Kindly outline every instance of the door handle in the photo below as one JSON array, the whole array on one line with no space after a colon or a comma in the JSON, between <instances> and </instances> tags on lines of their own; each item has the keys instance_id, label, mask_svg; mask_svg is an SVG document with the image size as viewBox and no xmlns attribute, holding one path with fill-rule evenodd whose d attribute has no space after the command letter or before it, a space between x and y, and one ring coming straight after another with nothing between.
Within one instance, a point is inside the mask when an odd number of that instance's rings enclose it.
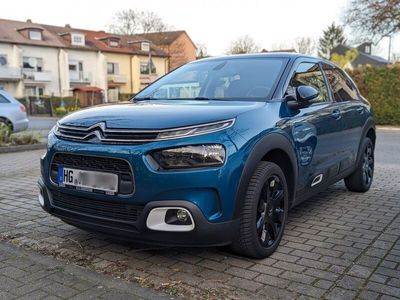
<instances>
[{"instance_id":1,"label":"door handle","mask_svg":"<svg viewBox=\"0 0 400 300\"><path fill-rule=\"evenodd\" d=\"M341 114L339 110L334 110L331 114L332 117L338 120L341 118Z\"/></svg>"},{"instance_id":2,"label":"door handle","mask_svg":"<svg viewBox=\"0 0 400 300\"><path fill-rule=\"evenodd\" d=\"M362 107L358 107L356 110L358 113L363 114L364 112L364 108Z\"/></svg>"}]
</instances>

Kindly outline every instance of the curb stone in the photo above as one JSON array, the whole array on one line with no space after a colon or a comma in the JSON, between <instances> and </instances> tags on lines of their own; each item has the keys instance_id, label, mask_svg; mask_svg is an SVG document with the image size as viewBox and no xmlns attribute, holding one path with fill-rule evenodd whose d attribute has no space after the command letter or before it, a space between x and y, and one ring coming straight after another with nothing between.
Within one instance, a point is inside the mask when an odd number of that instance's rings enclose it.
<instances>
[{"instance_id":1,"label":"curb stone","mask_svg":"<svg viewBox=\"0 0 400 300\"><path fill-rule=\"evenodd\" d=\"M0 147L0 154L6 153L19 152L37 150L42 149L46 149L47 147L47 143L40 143L36 144L28 145L8 146Z\"/></svg>"}]
</instances>

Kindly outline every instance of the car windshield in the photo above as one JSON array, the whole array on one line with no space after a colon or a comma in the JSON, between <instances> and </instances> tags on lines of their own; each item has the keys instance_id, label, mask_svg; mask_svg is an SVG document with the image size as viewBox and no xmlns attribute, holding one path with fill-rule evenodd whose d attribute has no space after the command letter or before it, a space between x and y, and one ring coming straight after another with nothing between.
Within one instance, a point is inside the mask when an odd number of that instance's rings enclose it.
<instances>
[{"instance_id":1,"label":"car windshield","mask_svg":"<svg viewBox=\"0 0 400 300\"><path fill-rule=\"evenodd\" d=\"M227 58L225 59L220 59L200 61L185 65L168 74L143 90L132 99L137 100L166 100L170 99L195 100L238 100L263 101L271 97L275 86L288 60L281 58Z\"/></svg>"}]
</instances>

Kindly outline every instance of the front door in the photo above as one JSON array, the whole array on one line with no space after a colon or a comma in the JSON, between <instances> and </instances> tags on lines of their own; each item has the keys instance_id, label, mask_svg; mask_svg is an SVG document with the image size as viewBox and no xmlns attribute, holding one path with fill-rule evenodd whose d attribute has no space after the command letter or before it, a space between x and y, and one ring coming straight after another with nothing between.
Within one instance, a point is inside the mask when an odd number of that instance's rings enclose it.
<instances>
[{"instance_id":1,"label":"front door","mask_svg":"<svg viewBox=\"0 0 400 300\"><path fill-rule=\"evenodd\" d=\"M298 159L299 171L298 183L299 199L304 194L321 186L331 178L336 176L339 171L339 163L343 154L338 143L341 132L341 113L335 102L331 102L331 98L325 78L318 63L300 62L296 68L287 90L286 94L295 94L296 87L303 85L308 85L313 87L319 91L319 97L313 101L313 104L308 107L292 111L291 121L292 133L295 142Z\"/></svg>"}]
</instances>

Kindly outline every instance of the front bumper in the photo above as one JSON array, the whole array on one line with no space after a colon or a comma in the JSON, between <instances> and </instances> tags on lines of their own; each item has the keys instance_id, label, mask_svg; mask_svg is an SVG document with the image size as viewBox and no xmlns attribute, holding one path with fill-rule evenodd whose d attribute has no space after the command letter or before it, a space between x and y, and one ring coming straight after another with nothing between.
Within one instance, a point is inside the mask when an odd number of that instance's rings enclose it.
<instances>
[{"instance_id":1,"label":"front bumper","mask_svg":"<svg viewBox=\"0 0 400 300\"><path fill-rule=\"evenodd\" d=\"M58 207L54 204L52 196L54 191L46 187L42 178L40 178L38 183L42 200L41 206L47 212L74 226L91 231L101 232L114 238L132 241L137 241L152 244L167 246L220 246L229 244L234 240L239 228L239 220L234 220L222 222L214 223L208 221L198 206L188 201L178 200L154 201L147 202L143 207L139 217L135 222L122 222L116 219L111 219L106 217L96 216ZM154 207L181 207L187 209L193 217L195 225L193 231L183 232L175 232L157 231L148 229L146 225L147 216Z\"/></svg>"}]
</instances>

